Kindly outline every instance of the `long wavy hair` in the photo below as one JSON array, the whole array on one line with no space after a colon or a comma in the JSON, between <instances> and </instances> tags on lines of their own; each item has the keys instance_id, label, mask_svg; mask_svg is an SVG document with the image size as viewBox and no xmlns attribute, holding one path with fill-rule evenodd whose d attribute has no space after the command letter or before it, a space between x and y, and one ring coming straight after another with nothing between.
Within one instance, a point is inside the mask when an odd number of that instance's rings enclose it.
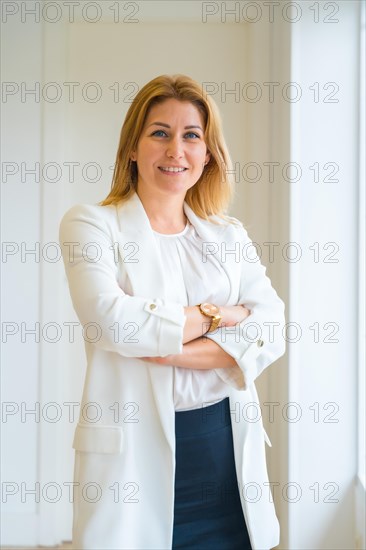
<instances>
[{"instance_id":1,"label":"long wavy hair","mask_svg":"<svg viewBox=\"0 0 366 550\"><path fill-rule=\"evenodd\" d=\"M111 190L105 199L98 204L102 206L119 203L127 200L136 192L138 175L137 163L130 158L132 151L136 150L145 122L151 108L155 105L171 98L181 101L188 101L195 105L203 117L204 128L204 138L210 157L199 179L194 186L187 190L185 201L200 218L207 219L214 214L229 223L235 223L232 217L225 215L234 194L233 183L229 175L232 167L230 156L223 136L221 118L215 102L207 95L199 84L188 76L179 75L160 75L149 82L138 92L127 113L121 130L113 176Z\"/></svg>"}]
</instances>

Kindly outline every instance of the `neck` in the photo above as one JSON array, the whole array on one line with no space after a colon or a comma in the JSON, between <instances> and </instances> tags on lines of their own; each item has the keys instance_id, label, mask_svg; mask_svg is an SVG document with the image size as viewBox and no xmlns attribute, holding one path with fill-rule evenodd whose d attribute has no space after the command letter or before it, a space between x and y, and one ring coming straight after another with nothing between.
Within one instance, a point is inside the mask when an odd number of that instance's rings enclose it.
<instances>
[{"instance_id":1,"label":"neck","mask_svg":"<svg viewBox=\"0 0 366 550\"><path fill-rule=\"evenodd\" d=\"M187 222L187 218L184 212L183 203L185 199L180 196L172 196L164 197L150 196L140 190L137 193L142 203L151 225L154 230L158 231L162 229L165 230L169 230L172 232L178 232L183 230Z\"/></svg>"}]
</instances>

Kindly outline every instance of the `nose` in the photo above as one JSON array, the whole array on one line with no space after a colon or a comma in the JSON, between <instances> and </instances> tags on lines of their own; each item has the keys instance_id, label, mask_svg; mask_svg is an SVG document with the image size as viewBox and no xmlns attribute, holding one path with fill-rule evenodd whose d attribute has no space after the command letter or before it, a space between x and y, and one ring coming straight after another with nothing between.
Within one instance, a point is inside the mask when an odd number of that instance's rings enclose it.
<instances>
[{"instance_id":1,"label":"nose","mask_svg":"<svg viewBox=\"0 0 366 550\"><path fill-rule=\"evenodd\" d=\"M183 152L183 145L181 141L178 136L173 138L168 142L167 147L166 153L168 157L177 159L182 157L184 153Z\"/></svg>"}]
</instances>

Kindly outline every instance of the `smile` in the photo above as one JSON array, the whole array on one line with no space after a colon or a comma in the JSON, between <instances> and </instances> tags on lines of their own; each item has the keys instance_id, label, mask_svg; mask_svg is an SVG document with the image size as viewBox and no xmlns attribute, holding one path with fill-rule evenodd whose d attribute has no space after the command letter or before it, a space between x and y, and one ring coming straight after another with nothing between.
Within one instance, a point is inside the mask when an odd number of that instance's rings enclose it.
<instances>
[{"instance_id":1,"label":"smile","mask_svg":"<svg viewBox=\"0 0 366 550\"><path fill-rule=\"evenodd\" d=\"M181 167L159 167L159 171L160 170L164 172L177 173L183 172L187 170L187 168Z\"/></svg>"}]
</instances>

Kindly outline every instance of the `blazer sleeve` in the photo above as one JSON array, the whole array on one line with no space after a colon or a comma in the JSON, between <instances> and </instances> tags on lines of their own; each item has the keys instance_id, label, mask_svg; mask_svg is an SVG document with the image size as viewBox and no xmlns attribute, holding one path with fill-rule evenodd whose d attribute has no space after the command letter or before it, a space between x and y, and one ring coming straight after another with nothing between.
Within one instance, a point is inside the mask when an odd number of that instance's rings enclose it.
<instances>
[{"instance_id":1,"label":"blazer sleeve","mask_svg":"<svg viewBox=\"0 0 366 550\"><path fill-rule=\"evenodd\" d=\"M71 299L76 313L83 327L87 325L90 329L84 330L84 339L99 347L128 357L159 356L182 353L183 348L183 328L186 320L183 305L157 297L130 296L123 291L118 283L118 262L115 258L112 233L106 222L93 205L76 205L66 212L60 223L59 238ZM85 339L87 333L93 334L93 339Z\"/></svg>"},{"instance_id":2,"label":"blazer sleeve","mask_svg":"<svg viewBox=\"0 0 366 550\"><path fill-rule=\"evenodd\" d=\"M204 335L214 341L236 360L236 366L229 368L219 368L214 370L224 381L239 390L246 390L263 370L285 353L285 343L282 330L285 324L284 303L278 296L266 274L266 268L261 263L259 257L254 258L242 253L241 258L240 286L238 304L245 304L251 313L245 320L233 327L222 327L211 333ZM241 246L245 250L252 249L254 246L243 226L237 228L239 232Z\"/></svg>"}]
</instances>

